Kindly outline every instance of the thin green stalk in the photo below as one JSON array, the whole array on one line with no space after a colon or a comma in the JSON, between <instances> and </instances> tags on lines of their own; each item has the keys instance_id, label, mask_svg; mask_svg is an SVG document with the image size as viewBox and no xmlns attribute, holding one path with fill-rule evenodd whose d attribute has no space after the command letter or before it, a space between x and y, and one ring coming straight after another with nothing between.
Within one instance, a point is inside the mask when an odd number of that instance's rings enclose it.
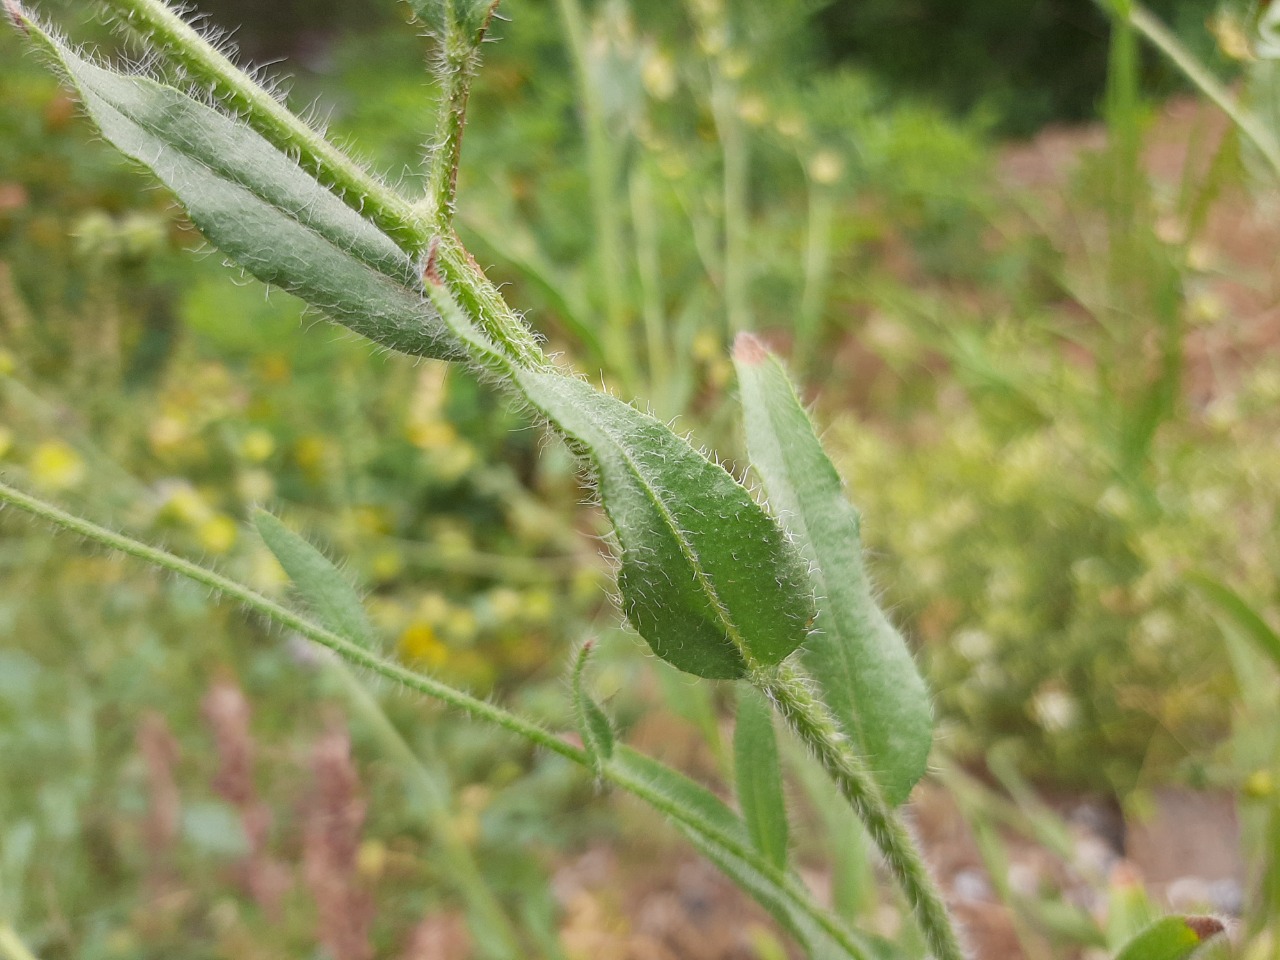
<instances>
[{"instance_id":1,"label":"thin green stalk","mask_svg":"<svg viewBox=\"0 0 1280 960\"><path fill-rule=\"evenodd\" d=\"M628 316L622 253L621 228L615 187L617 179L616 151L610 136L598 80L591 75L590 61L583 29L585 18L579 0L557 0L557 6L577 79L583 131L586 140L590 197L594 222L594 235L605 300L606 331L603 338L609 363L625 381L634 382L634 372L628 334Z\"/></svg>"},{"instance_id":2,"label":"thin green stalk","mask_svg":"<svg viewBox=\"0 0 1280 960\"><path fill-rule=\"evenodd\" d=\"M835 207L831 188L810 181L809 188L809 209L803 290L797 315L795 339L792 356L795 368L802 377L808 369L820 330L821 317L827 298L832 258L831 242L833 230Z\"/></svg>"},{"instance_id":3,"label":"thin green stalk","mask_svg":"<svg viewBox=\"0 0 1280 960\"><path fill-rule=\"evenodd\" d=\"M1146 40L1167 57L1206 97L1223 111L1245 138L1255 146L1274 173L1280 178L1280 143L1254 113L1239 103L1226 86L1186 48L1161 20L1139 3L1131 1L1128 5L1127 20ZM1118 11L1106 0L1096 0L1113 16Z\"/></svg>"},{"instance_id":4,"label":"thin green stalk","mask_svg":"<svg viewBox=\"0 0 1280 960\"><path fill-rule=\"evenodd\" d=\"M194 581L237 601L253 611L339 654L344 660L460 710L475 718L496 724L538 746L578 763L587 764L585 754L539 725L510 713L495 705L471 696L431 677L415 672L315 623L248 587L216 572L73 515L0 481L0 504L7 503L67 531Z\"/></svg>"},{"instance_id":5,"label":"thin green stalk","mask_svg":"<svg viewBox=\"0 0 1280 960\"><path fill-rule=\"evenodd\" d=\"M657 402L668 395L669 370L668 363L669 336L663 299L660 254L660 241L651 180L643 170L636 168L630 179L630 196L632 219L636 236L636 248L642 298L649 380L649 394ZM666 409L665 414L674 415L680 411Z\"/></svg>"},{"instance_id":6,"label":"thin green stalk","mask_svg":"<svg viewBox=\"0 0 1280 960\"><path fill-rule=\"evenodd\" d=\"M721 144L723 169L723 224L724 236L723 265L727 331L730 339L739 333L753 329L749 297L749 270L747 245L749 222L747 193L749 165L749 145L741 119L737 115L737 88L725 79L716 76L713 80L712 104L716 130Z\"/></svg>"},{"instance_id":7,"label":"thin green stalk","mask_svg":"<svg viewBox=\"0 0 1280 960\"><path fill-rule=\"evenodd\" d=\"M591 771L592 765L586 752L564 741L540 725L381 656L309 620L244 585L177 556L92 523L0 482L0 505L10 504L56 527L204 585L272 621L334 651L347 662L459 710L474 719L489 722ZM753 850L746 849L690 811L675 803L653 784L618 765L606 764L601 772L604 779L629 792L708 843L747 863L767 877L777 872ZM867 960L869 953L826 911L818 907L792 877L780 881L794 905L836 941L852 959ZM32 960L26 955L15 960Z\"/></svg>"},{"instance_id":8,"label":"thin green stalk","mask_svg":"<svg viewBox=\"0 0 1280 960\"><path fill-rule=\"evenodd\" d=\"M965 960L965 954L944 902L918 846L904 822L888 804L864 761L851 750L847 740L827 706L813 694L807 681L794 668L785 663L775 668L757 671L752 680L772 701L803 743L807 745L867 828L868 833L880 850L907 899L935 960Z\"/></svg>"},{"instance_id":9,"label":"thin green stalk","mask_svg":"<svg viewBox=\"0 0 1280 960\"><path fill-rule=\"evenodd\" d=\"M249 122L270 142L295 156L302 167L334 190L351 207L378 224L380 228L409 251L424 249L428 236L411 204L304 122L218 50L160 0L104 0L108 7L179 63L195 81L208 85L216 96Z\"/></svg>"},{"instance_id":10,"label":"thin green stalk","mask_svg":"<svg viewBox=\"0 0 1280 960\"><path fill-rule=\"evenodd\" d=\"M38 960L35 954L29 950L25 944L18 936L12 926L6 923L0 923L0 956L7 960Z\"/></svg>"}]
</instances>

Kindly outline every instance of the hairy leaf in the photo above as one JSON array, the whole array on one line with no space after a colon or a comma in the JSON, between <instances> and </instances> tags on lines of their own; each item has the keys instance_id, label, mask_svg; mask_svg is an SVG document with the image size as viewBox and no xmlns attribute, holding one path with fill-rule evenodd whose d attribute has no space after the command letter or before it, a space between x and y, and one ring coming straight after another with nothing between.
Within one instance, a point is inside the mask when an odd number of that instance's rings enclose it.
<instances>
[{"instance_id":1,"label":"hairy leaf","mask_svg":"<svg viewBox=\"0 0 1280 960\"><path fill-rule=\"evenodd\" d=\"M320 551L289 529L278 518L261 509L254 514L254 524L261 537L294 583L302 597L320 622L329 629L371 650L377 648L376 633L367 618L362 602L354 589L342 574Z\"/></svg>"},{"instance_id":2,"label":"hairy leaf","mask_svg":"<svg viewBox=\"0 0 1280 960\"><path fill-rule=\"evenodd\" d=\"M1203 944L1223 931L1223 924L1214 918L1199 916L1168 916L1157 921L1129 941L1117 955L1116 960L1186 960Z\"/></svg>"},{"instance_id":3,"label":"hairy leaf","mask_svg":"<svg viewBox=\"0 0 1280 960\"><path fill-rule=\"evenodd\" d=\"M735 345L734 358L740 384L749 453L767 491L771 507L793 533L810 564L818 599L817 631L802 650L804 664L817 681L827 703L869 763L891 803L901 804L924 771L932 737L932 715L926 686L902 638L875 601L862 560L858 513L846 498L841 479L825 453L811 423L780 363L754 338L744 334Z\"/></svg>"},{"instance_id":4,"label":"hairy leaf","mask_svg":"<svg viewBox=\"0 0 1280 960\"><path fill-rule=\"evenodd\" d=\"M105 138L124 154L146 166L176 194L201 232L236 264L261 281L281 287L356 332L390 348L416 356L458 359L462 356L437 315L422 298L414 265L393 241L351 209L254 131L172 87L92 64L25 16L20 23L56 60Z\"/></svg>"},{"instance_id":5,"label":"hairy leaf","mask_svg":"<svg viewBox=\"0 0 1280 960\"><path fill-rule=\"evenodd\" d=\"M621 552L618 580L625 615L658 656L687 672L707 678L738 678L752 666L778 664L805 639L814 611L805 563L772 517L721 466L709 460L656 419L582 381L547 372L518 369L512 375L522 394L595 466L601 501L613 524Z\"/></svg>"},{"instance_id":6,"label":"hairy leaf","mask_svg":"<svg viewBox=\"0 0 1280 960\"><path fill-rule=\"evenodd\" d=\"M741 685L739 689L734 741L735 769L738 801L752 841L757 850L771 863L781 870L786 868L788 851L788 824L782 775L771 708L763 696L751 687Z\"/></svg>"}]
</instances>

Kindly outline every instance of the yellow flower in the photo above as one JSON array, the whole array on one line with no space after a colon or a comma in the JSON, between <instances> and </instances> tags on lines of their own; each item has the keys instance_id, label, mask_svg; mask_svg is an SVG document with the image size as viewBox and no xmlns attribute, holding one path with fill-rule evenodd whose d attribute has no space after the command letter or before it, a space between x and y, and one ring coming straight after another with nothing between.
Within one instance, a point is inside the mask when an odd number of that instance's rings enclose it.
<instances>
[{"instance_id":1,"label":"yellow flower","mask_svg":"<svg viewBox=\"0 0 1280 960\"><path fill-rule=\"evenodd\" d=\"M421 661L433 668L440 668L448 659L449 649L442 643L431 625L421 621L415 621L404 630L398 639L398 648L403 659L410 661Z\"/></svg>"},{"instance_id":2,"label":"yellow flower","mask_svg":"<svg viewBox=\"0 0 1280 960\"><path fill-rule=\"evenodd\" d=\"M844 171L844 163L842 157L834 151L824 149L816 152L809 161L809 175L816 184L827 186L832 185L839 181Z\"/></svg>"},{"instance_id":3,"label":"yellow flower","mask_svg":"<svg viewBox=\"0 0 1280 960\"><path fill-rule=\"evenodd\" d=\"M378 552L372 559L371 570L374 579L380 582L390 581L400 575L404 567L402 558L394 549L386 549Z\"/></svg>"},{"instance_id":4,"label":"yellow flower","mask_svg":"<svg viewBox=\"0 0 1280 960\"><path fill-rule=\"evenodd\" d=\"M64 442L55 440L42 443L33 452L29 466L33 479L39 484L45 487L60 490L69 489L79 484L85 478L86 468L80 454Z\"/></svg>"},{"instance_id":5,"label":"yellow flower","mask_svg":"<svg viewBox=\"0 0 1280 960\"><path fill-rule=\"evenodd\" d=\"M367 880L376 880L382 875L385 869L388 857L388 852L385 844L381 840L371 839L363 842L360 846L356 858L357 870L361 877Z\"/></svg>"},{"instance_id":6,"label":"yellow flower","mask_svg":"<svg viewBox=\"0 0 1280 960\"><path fill-rule=\"evenodd\" d=\"M0 459L3 459L12 448L13 444L13 432L8 428L0 425Z\"/></svg>"},{"instance_id":7,"label":"yellow flower","mask_svg":"<svg viewBox=\"0 0 1280 960\"><path fill-rule=\"evenodd\" d=\"M313 435L304 437L297 441L294 448L294 458L300 468L309 474L316 475L320 474L324 468L328 453L328 445L325 439L320 436Z\"/></svg>"},{"instance_id":8,"label":"yellow flower","mask_svg":"<svg viewBox=\"0 0 1280 960\"><path fill-rule=\"evenodd\" d=\"M0 377L10 376L16 368L16 360L12 353L6 350L0 349Z\"/></svg>"},{"instance_id":9,"label":"yellow flower","mask_svg":"<svg viewBox=\"0 0 1280 960\"><path fill-rule=\"evenodd\" d=\"M249 431L241 441L241 453L249 462L260 463L265 461L274 453L276 445L274 438L267 430L259 428Z\"/></svg>"},{"instance_id":10,"label":"yellow flower","mask_svg":"<svg viewBox=\"0 0 1280 960\"><path fill-rule=\"evenodd\" d=\"M180 522L196 527L212 518L213 512L210 506L196 489L185 484L174 487L166 500L162 509L162 513Z\"/></svg>"},{"instance_id":11,"label":"yellow flower","mask_svg":"<svg viewBox=\"0 0 1280 960\"><path fill-rule=\"evenodd\" d=\"M674 61L669 55L659 51L653 51L646 57L642 70L642 82L649 95L660 101L669 100L676 92L678 80Z\"/></svg>"},{"instance_id":12,"label":"yellow flower","mask_svg":"<svg viewBox=\"0 0 1280 960\"><path fill-rule=\"evenodd\" d=\"M424 450L437 450L449 447L457 440L457 433L452 424L447 421L433 419L408 423L406 430L407 439L416 446Z\"/></svg>"},{"instance_id":13,"label":"yellow flower","mask_svg":"<svg viewBox=\"0 0 1280 960\"><path fill-rule=\"evenodd\" d=\"M223 514L217 514L204 521L198 528L197 535L202 546L211 553L218 554L225 554L234 546L238 536L238 527L233 519Z\"/></svg>"}]
</instances>

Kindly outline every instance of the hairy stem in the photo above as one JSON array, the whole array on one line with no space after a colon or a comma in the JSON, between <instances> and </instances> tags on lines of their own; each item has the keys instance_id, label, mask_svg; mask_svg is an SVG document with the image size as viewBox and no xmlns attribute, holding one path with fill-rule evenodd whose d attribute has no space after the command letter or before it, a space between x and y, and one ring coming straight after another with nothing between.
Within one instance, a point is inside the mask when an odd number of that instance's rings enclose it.
<instances>
[{"instance_id":1,"label":"hairy stem","mask_svg":"<svg viewBox=\"0 0 1280 960\"><path fill-rule=\"evenodd\" d=\"M215 95L274 145L296 157L301 166L332 189L344 202L371 220L411 253L423 249L429 236L410 203L379 180L297 116L211 44L161 0L103 0L110 9L185 69L195 81L208 85Z\"/></svg>"},{"instance_id":2,"label":"hairy stem","mask_svg":"<svg viewBox=\"0 0 1280 960\"><path fill-rule=\"evenodd\" d=\"M220 593L281 626L334 651L348 663L450 706L477 720L491 723L591 771L592 763L586 752L563 740L540 725L418 672L413 671L313 622L243 584L163 550L105 528L0 482L0 505L11 505L56 527L198 583ZM765 876L777 874L769 862L670 799L662 790L620 765L604 764L602 778L631 793L706 842L747 863ZM865 960L871 955L831 914L815 905L809 895L792 877L779 880L793 907L800 910L838 943L850 959ZM30 960L29 956L20 954L10 960Z\"/></svg>"},{"instance_id":3,"label":"hairy stem","mask_svg":"<svg viewBox=\"0 0 1280 960\"><path fill-rule=\"evenodd\" d=\"M810 689L806 680L797 670L785 663L774 668L757 670L751 680L770 698L801 741L806 744L867 828L869 834L883 855L905 895L935 960L964 960L965 955L947 909L918 846L904 822L888 804L864 761L852 751L830 710Z\"/></svg>"},{"instance_id":4,"label":"hairy stem","mask_svg":"<svg viewBox=\"0 0 1280 960\"><path fill-rule=\"evenodd\" d=\"M477 53L497 4L495 0L474 36L464 36L460 27L452 21L446 34L437 38L442 49L434 71L442 89L435 134L429 158L427 197L433 219L440 230L450 229L456 213L457 180L469 92L481 59Z\"/></svg>"}]
</instances>

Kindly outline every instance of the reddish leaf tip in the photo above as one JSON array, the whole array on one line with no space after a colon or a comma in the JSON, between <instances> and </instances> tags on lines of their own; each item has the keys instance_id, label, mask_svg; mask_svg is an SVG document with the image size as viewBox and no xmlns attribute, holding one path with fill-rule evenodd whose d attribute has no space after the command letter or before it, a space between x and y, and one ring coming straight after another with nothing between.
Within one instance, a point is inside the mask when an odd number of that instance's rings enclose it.
<instances>
[{"instance_id":1,"label":"reddish leaf tip","mask_svg":"<svg viewBox=\"0 0 1280 960\"><path fill-rule=\"evenodd\" d=\"M26 36L30 36L30 31L27 17L25 12L17 0L4 0L5 12L12 24Z\"/></svg>"},{"instance_id":2,"label":"reddish leaf tip","mask_svg":"<svg viewBox=\"0 0 1280 960\"><path fill-rule=\"evenodd\" d=\"M1225 928L1222 922L1212 916L1191 916L1183 919L1189 929L1197 936L1199 940L1204 941L1223 932Z\"/></svg>"},{"instance_id":3,"label":"reddish leaf tip","mask_svg":"<svg viewBox=\"0 0 1280 960\"><path fill-rule=\"evenodd\" d=\"M768 357L768 351L760 339L749 333L740 333L735 340L733 348L733 356L736 361L749 365L758 365L766 361Z\"/></svg>"}]
</instances>

